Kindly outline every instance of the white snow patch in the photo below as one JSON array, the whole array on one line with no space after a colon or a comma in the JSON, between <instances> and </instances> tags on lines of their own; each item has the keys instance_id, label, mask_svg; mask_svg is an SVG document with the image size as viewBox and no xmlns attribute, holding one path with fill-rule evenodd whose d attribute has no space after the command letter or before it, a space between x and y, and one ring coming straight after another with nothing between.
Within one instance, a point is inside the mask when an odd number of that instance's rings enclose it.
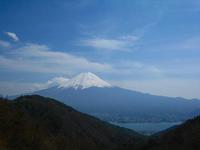
<instances>
[{"instance_id":1,"label":"white snow patch","mask_svg":"<svg viewBox=\"0 0 200 150\"><path fill-rule=\"evenodd\" d=\"M80 89L84 89L92 87L102 87L100 88L107 87L111 87L111 85L94 74L90 72L86 72L88 73L82 73L69 80L63 84L57 87L62 88L69 88Z\"/></svg>"}]
</instances>

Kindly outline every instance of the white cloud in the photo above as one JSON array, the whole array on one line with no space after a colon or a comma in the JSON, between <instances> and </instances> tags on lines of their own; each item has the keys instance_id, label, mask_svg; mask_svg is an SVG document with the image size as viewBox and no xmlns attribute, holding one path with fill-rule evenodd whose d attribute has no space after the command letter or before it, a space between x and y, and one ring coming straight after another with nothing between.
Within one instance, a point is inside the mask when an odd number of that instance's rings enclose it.
<instances>
[{"instance_id":1,"label":"white cloud","mask_svg":"<svg viewBox=\"0 0 200 150\"><path fill-rule=\"evenodd\" d=\"M10 43L6 41L0 40L0 46L6 48L8 48L12 45Z\"/></svg>"},{"instance_id":2,"label":"white cloud","mask_svg":"<svg viewBox=\"0 0 200 150\"><path fill-rule=\"evenodd\" d=\"M18 71L32 72L41 73L49 73L56 74L65 73L69 74L78 72L83 71L104 72L111 70L113 68L108 64L106 64L95 62L90 61L85 58L72 55L65 52L51 51L48 47L44 45L30 44L26 44L26 45L17 49L13 49L12 51L7 52L7 55L0 55L0 68L3 68Z\"/></svg>"},{"instance_id":3,"label":"white cloud","mask_svg":"<svg viewBox=\"0 0 200 150\"><path fill-rule=\"evenodd\" d=\"M27 83L17 82L11 81L13 82L7 81L1 81L0 84L0 95L5 95L3 96L10 95L18 95L24 93L29 93L34 91L34 88L33 83Z\"/></svg>"},{"instance_id":4,"label":"white cloud","mask_svg":"<svg viewBox=\"0 0 200 150\"><path fill-rule=\"evenodd\" d=\"M140 37L127 35L126 36L122 36L118 39L124 40L128 42L135 42L140 39L138 38Z\"/></svg>"},{"instance_id":5,"label":"white cloud","mask_svg":"<svg viewBox=\"0 0 200 150\"><path fill-rule=\"evenodd\" d=\"M114 39L98 38L93 38L89 39L81 40L80 44L84 46L92 47L97 49L112 50L124 51L129 50L132 46L136 45L135 44L137 40L138 42L139 38L135 36L122 36Z\"/></svg>"},{"instance_id":6,"label":"white cloud","mask_svg":"<svg viewBox=\"0 0 200 150\"><path fill-rule=\"evenodd\" d=\"M18 95L28 93L34 92L35 91L44 89L58 85L64 84L64 83L68 81L68 78L62 77L56 77L52 79L51 79L46 82L42 83L33 83L21 82L11 81L13 82L7 81L0 81L0 95Z\"/></svg>"},{"instance_id":7,"label":"white cloud","mask_svg":"<svg viewBox=\"0 0 200 150\"><path fill-rule=\"evenodd\" d=\"M11 32L5 32L5 34L11 38L13 40L17 42L18 40L19 42L19 39L17 35L15 33Z\"/></svg>"},{"instance_id":8,"label":"white cloud","mask_svg":"<svg viewBox=\"0 0 200 150\"><path fill-rule=\"evenodd\" d=\"M64 84L70 79L63 77L56 77L52 79L47 81L46 83L34 83L33 86L34 90L39 90L44 89L55 86Z\"/></svg>"},{"instance_id":9,"label":"white cloud","mask_svg":"<svg viewBox=\"0 0 200 150\"><path fill-rule=\"evenodd\" d=\"M175 40L171 39L166 41L156 41L155 43L151 43L155 46L151 47L151 44L147 50L149 51L158 52L163 51L167 51L171 53L175 51L179 52L182 51L199 51L200 47L200 37L196 36L198 37L195 37L186 38L179 40Z\"/></svg>"},{"instance_id":10,"label":"white cloud","mask_svg":"<svg viewBox=\"0 0 200 150\"><path fill-rule=\"evenodd\" d=\"M187 39L181 44L182 48L187 49L199 49L200 47L200 37L194 37Z\"/></svg>"},{"instance_id":11,"label":"white cloud","mask_svg":"<svg viewBox=\"0 0 200 150\"><path fill-rule=\"evenodd\" d=\"M134 61L119 61L118 63L113 66L114 70L113 73L115 73L117 75L122 75L127 77L131 76L133 78L143 78L147 79L152 78L161 78L165 77L165 72L161 69L154 65L148 64L142 62Z\"/></svg>"}]
</instances>

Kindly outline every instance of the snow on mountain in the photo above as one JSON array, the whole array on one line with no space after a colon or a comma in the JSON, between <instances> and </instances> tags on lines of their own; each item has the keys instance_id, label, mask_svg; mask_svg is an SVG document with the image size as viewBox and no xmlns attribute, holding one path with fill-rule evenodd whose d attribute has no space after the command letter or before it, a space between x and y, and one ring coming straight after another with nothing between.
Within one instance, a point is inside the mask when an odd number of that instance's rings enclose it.
<instances>
[{"instance_id":1,"label":"snow on mountain","mask_svg":"<svg viewBox=\"0 0 200 150\"><path fill-rule=\"evenodd\" d=\"M62 84L60 84L59 88L68 88L81 89L85 89L91 87L111 87L111 85L94 74L90 72L86 72L88 73L82 73L74 77L66 82Z\"/></svg>"}]
</instances>

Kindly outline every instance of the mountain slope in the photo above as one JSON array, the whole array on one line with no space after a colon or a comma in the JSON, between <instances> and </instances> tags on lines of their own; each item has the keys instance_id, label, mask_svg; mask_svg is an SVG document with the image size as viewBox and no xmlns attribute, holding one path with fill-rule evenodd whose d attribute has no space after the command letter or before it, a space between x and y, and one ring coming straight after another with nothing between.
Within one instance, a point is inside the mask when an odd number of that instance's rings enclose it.
<instances>
[{"instance_id":1,"label":"mountain slope","mask_svg":"<svg viewBox=\"0 0 200 150\"><path fill-rule=\"evenodd\" d=\"M187 121L183 124L172 128L158 134L151 138L148 143L143 150L199 150L200 148L200 116L193 119Z\"/></svg>"},{"instance_id":2,"label":"mountain slope","mask_svg":"<svg viewBox=\"0 0 200 150\"><path fill-rule=\"evenodd\" d=\"M92 87L84 89L64 88L53 87L51 88L35 92L34 94L45 96L57 99L81 111L95 116L108 121L137 122L157 122L176 121L180 121L188 119L194 116L191 112L195 110L200 109L200 100L188 100L181 98L173 98L161 96L156 96L142 93L121 88L115 87L105 87L101 88L97 87Z\"/></svg>"},{"instance_id":3,"label":"mountain slope","mask_svg":"<svg viewBox=\"0 0 200 150\"><path fill-rule=\"evenodd\" d=\"M11 150L69 150L67 149L74 150L102 150L123 149L127 149L130 147L137 149L139 145L143 142L143 137L136 133L127 129L117 127L101 121L100 120L82 113L78 112L72 108L52 99L46 98L39 96L34 95L32 96L26 96L20 97L12 101L0 99L0 149Z\"/></svg>"}]
</instances>

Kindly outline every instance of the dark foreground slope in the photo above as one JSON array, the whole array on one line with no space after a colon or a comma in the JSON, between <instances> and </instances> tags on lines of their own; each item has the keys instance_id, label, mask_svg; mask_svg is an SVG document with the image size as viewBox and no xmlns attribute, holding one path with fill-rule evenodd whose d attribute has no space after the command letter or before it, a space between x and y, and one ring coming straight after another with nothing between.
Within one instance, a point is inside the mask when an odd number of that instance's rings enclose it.
<instances>
[{"instance_id":1,"label":"dark foreground slope","mask_svg":"<svg viewBox=\"0 0 200 150\"><path fill-rule=\"evenodd\" d=\"M102 150L123 149L123 150L131 148L132 149L138 149L138 146L143 143L143 137L140 135L132 131L114 126L95 118L82 113L78 112L72 108L52 99L46 98L39 96L23 96L11 101L0 99L0 149L3 150Z\"/></svg>"},{"instance_id":2,"label":"dark foreground slope","mask_svg":"<svg viewBox=\"0 0 200 150\"><path fill-rule=\"evenodd\" d=\"M156 135L150 139L148 143L145 147L144 150L200 150L200 116L193 119L189 120L181 125L174 127L165 131L161 133Z\"/></svg>"}]
</instances>

